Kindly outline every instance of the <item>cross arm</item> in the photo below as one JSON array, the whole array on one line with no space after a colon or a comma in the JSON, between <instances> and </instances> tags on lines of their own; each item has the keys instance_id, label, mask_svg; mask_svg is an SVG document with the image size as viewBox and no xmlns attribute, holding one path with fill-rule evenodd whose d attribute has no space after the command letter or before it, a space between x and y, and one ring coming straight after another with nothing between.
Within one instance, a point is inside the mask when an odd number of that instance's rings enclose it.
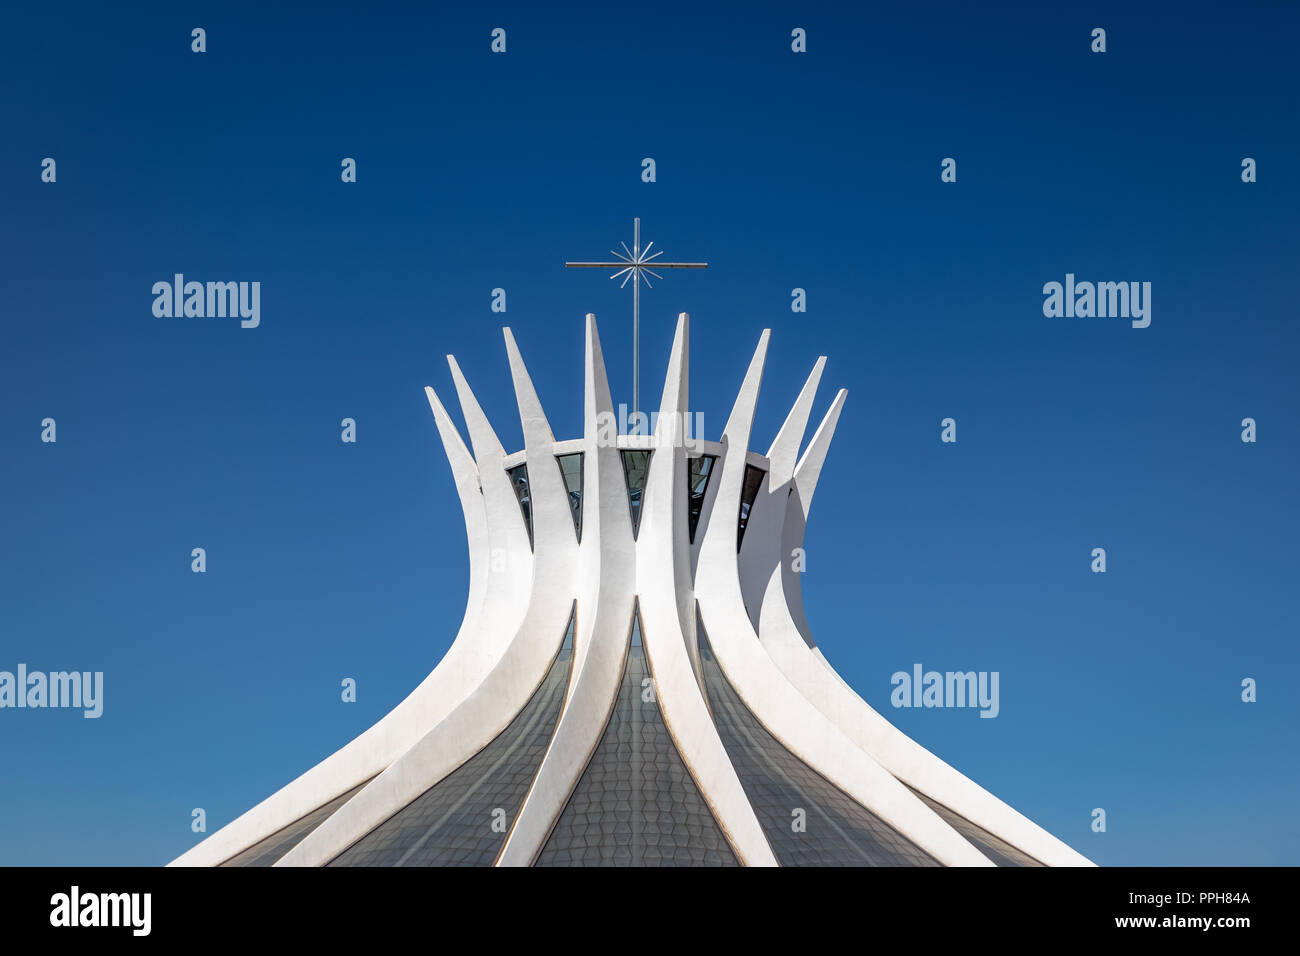
<instances>
[{"instance_id":1,"label":"cross arm","mask_svg":"<svg viewBox=\"0 0 1300 956\"><path fill-rule=\"evenodd\" d=\"M616 262L565 262L565 267L606 268L625 268L631 266L639 266L646 269L677 268L708 268L708 263L699 262L671 263L652 261L641 263L614 261Z\"/></svg>"}]
</instances>

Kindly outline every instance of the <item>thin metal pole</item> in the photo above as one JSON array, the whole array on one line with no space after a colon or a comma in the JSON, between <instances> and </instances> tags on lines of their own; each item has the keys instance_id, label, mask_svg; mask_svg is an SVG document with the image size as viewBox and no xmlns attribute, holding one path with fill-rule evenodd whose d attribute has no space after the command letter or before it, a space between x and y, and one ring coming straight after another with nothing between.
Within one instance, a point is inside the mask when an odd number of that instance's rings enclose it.
<instances>
[{"instance_id":1,"label":"thin metal pole","mask_svg":"<svg viewBox=\"0 0 1300 956\"><path fill-rule=\"evenodd\" d=\"M634 338L633 361L634 365L633 388L633 420L636 421L636 415L639 410L639 297L640 277L639 270L634 269L633 282L634 288L633 301L634 323ZM634 233L633 256L634 261L640 258L639 228L640 222L639 217L634 219Z\"/></svg>"},{"instance_id":2,"label":"thin metal pole","mask_svg":"<svg viewBox=\"0 0 1300 956\"><path fill-rule=\"evenodd\" d=\"M634 418L639 414L639 322L640 285L642 281L648 281L643 274L662 279L656 270L665 269L701 269L709 267L707 262L667 262L659 261L662 251L649 255L650 242L643 251L640 242L640 220L637 216L634 220L634 237L632 249L623 248L627 255L610 250L616 261L600 262L596 261L566 262L565 267L594 268L610 268L615 270L610 279L624 278L619 287L624 289L628 281L633 281L633 389L632 414Z\"/></svg>"}]
</instances>

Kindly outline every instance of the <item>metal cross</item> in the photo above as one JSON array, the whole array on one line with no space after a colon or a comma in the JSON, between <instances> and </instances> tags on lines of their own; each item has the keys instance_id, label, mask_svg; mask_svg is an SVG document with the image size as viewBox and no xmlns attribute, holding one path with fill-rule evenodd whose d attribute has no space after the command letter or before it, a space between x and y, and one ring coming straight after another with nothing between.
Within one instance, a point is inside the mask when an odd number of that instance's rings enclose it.
<instances>
[{"instance_id":1,"label":"metal cross","mask_svg":"<svg viewBox=\"0 0 1300 956\"><path fill-rule=\"evenodd\" d=\"M649 242L643 250L640 246L640 219L635 217L633 246L630 251L625 243L620 243L626 255L610 250L617 262L566 262L565 267L588 268L612 268L617 270L610 278L625 277L619 288L624 288L629 280L633 282L633 330L634 338L633 361L634 365L633 388L633 415L639 411L639 288L642 281L652 288L647 276L662 279L654 269L704 269L709 265L705 262L665 262L657 261L663 250L649 254L653 241Z\"/></svg>"}]
</instances>

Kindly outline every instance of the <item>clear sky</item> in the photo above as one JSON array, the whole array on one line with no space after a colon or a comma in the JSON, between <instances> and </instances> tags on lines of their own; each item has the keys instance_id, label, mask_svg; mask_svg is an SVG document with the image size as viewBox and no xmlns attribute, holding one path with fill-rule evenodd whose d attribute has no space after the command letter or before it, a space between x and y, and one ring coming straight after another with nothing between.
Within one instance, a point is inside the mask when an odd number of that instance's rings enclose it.
<instances>
[{"instance_id":1,"label":"clear sky","mask_svg":"<svg viewBox=\"0 0 1300 956\"><path fill-rule=\"evenodd\" d=\"M692 313L692 401L716 438L762 328L774 331L753 443L763 451L818 355L830 356L816 419L841 385L850 393L810 519L805 599L823 652L866 699L944 759L1103 865L1300 863L1297 750L1297 254L1300 243L1295 6L1282 3L1079 6L690 4L337 5L326 1L290 12L270 3L185 6L9 5L0 41L0 669L104 671L104 712L0 710L0 864L162 864L192 845L191 809L205 808L210 833L367 728L415 686L448 648L463 611L468 572L460 508L422 387L432 385L456 408L444 354L455 353L508 449L523 445L499 326L512 326L558 437L580 434L583 313L596 312L618 402L631 400L630 293L597 273L562 268L630 240L632 217L670 257L709 260L707 273L675 273L643 295L643 393L657 397L678 311ZM924 668L1000 672L1000 711L891 709L890 674ZM152 285L179 272L192 279L260 281L261 321L154 317ZM1152 322L1043 316L1044 282L1151 281ZM489 32L507 29L507 53L491 54ZM1107 29L1107 53L1090 53L1092 28ZM208 572L190 573L192 548L206 548ZM358 680L358 702L340 702L342 678ZM1258 183L1241 182L1242 158L1258 160ZM358 182L340 182L342 158L357 159ZM792 28L807 29L807 54L790 51ZM507 289L507 314L489 311L494 287ZM357 444L340 442L342 418L357 420ZM939 442L944 417L957 420L957 444ZM942 158L957 159L957 183L940 182ZM1108 572L1090 573L1093 548L1106 548ZM1258 442L1241 442L1242 418L1258 421ZM1245 677L1258 680L1258 703L1240 701ZM790 311L792 288L807 290L807 313ZM190 29L202 26L208 52L191 53ZM642 158L656 159L657 182L641 182ZM41 443L44 418L57 420L57 443ZM43 158L56 159L57 182L41 183ZM1107 811L1107 832L1089 830L1096 807Z\"/></svg>"}]
</instances>

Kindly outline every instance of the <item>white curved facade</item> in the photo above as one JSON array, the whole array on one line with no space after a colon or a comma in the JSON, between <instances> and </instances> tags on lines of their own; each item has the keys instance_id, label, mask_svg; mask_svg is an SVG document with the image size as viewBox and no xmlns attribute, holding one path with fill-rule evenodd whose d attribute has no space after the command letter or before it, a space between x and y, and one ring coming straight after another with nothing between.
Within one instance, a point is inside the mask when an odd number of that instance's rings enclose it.
<instances>
[{"instance_id":1,"label":"white curved facade","mask_svg":"<svg viewBox=\"0 0 1300 956\"><path fill-rule=\"evenodd\" d=\"M1091 865L1088 860L902 734L840 679L816 648L803 611L799 577L791 563L846 395L840 391L805 449L799 453L825 359L819 360L766 456L749 451L750 431L770 333L764 331L720 441L682 440L688 404L688 319L679 319L654 435L619 436L594 317L587 316L583 437L556 442L509 329L504 332L526 447L507 456L454 360L448 357L470 439L468 449L433 389L426 389L464 512L470 559L469 598L458 636L441 662L403 702L364 734L178 858L172 865L575 865L586 864L807 865Z\"/></svg>"}]
</instances>

